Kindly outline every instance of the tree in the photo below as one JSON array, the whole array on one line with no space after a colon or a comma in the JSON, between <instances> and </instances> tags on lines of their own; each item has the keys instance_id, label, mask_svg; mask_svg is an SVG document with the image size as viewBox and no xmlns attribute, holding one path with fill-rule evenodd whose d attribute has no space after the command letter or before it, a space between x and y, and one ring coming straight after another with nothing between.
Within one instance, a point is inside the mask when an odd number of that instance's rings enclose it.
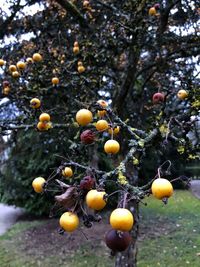
<instances>
[{"instance_id":1,"label":"tree","mask_svg":"<svg viewBox=\"0 0 200 267\"><path fill-rule=\"evenodd\" d=\"M0 10L3 18L0 22L1 36L3 44L0 50L2 61L2 98L7 97L7 102L2 103L3 107L10 105L16 112L10 121L2 114L1 125L2 134L11 133L10 141L13 141L10 157L11 164L4 172L5 177L11 177L2 181L3 199L11 203L15 200L17 204L24 205L31 210L38 210L40 202L30 197L30 182L36 176L43 175L50 178L52 168L60 164L59 157L52 158L48 155L57 154L65 157L57 171L56 175L60 176L62 168L69 165L77 168L77 178L81 178L85 170L96 174L98 179L103 175L102 182L117 175L118 179L117 187L121 187L133 197L129 203L134 207L135 226L133 230L133 240L136 241L138 230L138 201L146 195L152 181L145 187L138 187L138 182L142 181L141 175L150 175L144 171L151 154L156 156L152 167L155 177L157 168L163 175L167 175L168 165L162 163L174 158L171 151L179 157L182 163L198 156L199 135L198 122L199 118L198 59L200 39L197 24L199 10L196 1L173 1L169 0L165 3L155 3L151 1L93 1L69 1L65 0L45 1L27 1L23 5L20 0L15 3L8 1L11 13L6 15L3 9ZM118 139L121 146L121 154L124 159L116 156L107 164L102 152L102 144L108 136L98 134L99 141L92 146L83 146L78 139L83 128L77 127L74 114L81 108L91 109L93 113L106 111L111 128L118 124L121 128ZM136 266L136 249L134 241L123 256L118 254L115 266ZM36 132L39 115L45 111L51 115L53 124L47 123L48 131ZM41 3L40 11L25 16L25 8L30 7L36 3ZM29 108L30 100L36 97L43 102L40 110ZM26 65L18 64L18 73L9 70L9 66L28 59ZM110 107L103 107L96 102L102 98L109 103ZM14 43L5 44L6 38L9 34L16 38ZM43 58L34 57L33 53L40 53ZM21 184L27 188L21 195ZM25 35L28 34L28 40L20 40Z\"/></svg>"}]
</instances>

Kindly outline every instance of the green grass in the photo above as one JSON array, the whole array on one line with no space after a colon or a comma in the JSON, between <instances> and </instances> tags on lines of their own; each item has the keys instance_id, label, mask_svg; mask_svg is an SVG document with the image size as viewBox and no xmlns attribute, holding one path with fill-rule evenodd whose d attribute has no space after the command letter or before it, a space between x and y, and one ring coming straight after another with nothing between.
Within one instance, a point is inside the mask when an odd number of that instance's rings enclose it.
<instances>
[{"instance_id":1,"label":"green grass","mask_svg":"<svg viewBox=\"0 0 200 267\"><path fill-rule=\"evenodd\" d=\"M158 266L163 267L184 267L189 266L196 267L200 267L200 257L196 254L200 252L200 201L191 195L191 193L186 191L177 191L169 201L168 205L164 205L160 202L153 198L149 198L147 207L143 207L141 211L142 215L141 220L144 221L144 226L150 223L151 224L150 228L153 233L158 233L160 234L156 237L152 234L152 236L148 236L139 244L138 265L140 267L154 267ZM159 225L162 230L160 232Z\"/></svg>"},{"instance_id":2,"label":"green grass","mask_svg":"<svg viewBox=\"0 0 200 267\"><path fill-rule=\"evenodd\" d=\"M41 225L44 221L31 221L33 222L27 221L23 221L25 222L20 222L16 223L8 232L1 236L0 237L0 266L3 267L34 267L37 265L31 265L34 264L34 259L31 263L31 261L27 256L27 259L25 255L20 255L18 252L17 248L19 244L18 241L16 241L15 237L20 234L21 234L28 229Z\"/></svg>"},{"instance_id":3,"label":"green grass","mask_svg":"<svg viewBox=\"0 0 200 267\"><path fill-rule=\"evenodd\" d=\"M166 205L152 197L146 199L148 206L141 206L141 232L146 232L142 236L140 243L139 241L138 267L192 267L200 267L200 256L196 255L200 252L200 201L194 197L188 191L176 191L174 195ZM25 248L26 240L23 234L27 230L33 229L40 226L45 221L34 221L32 222L21 222L16 224L7 233L0 237L0 267L7 267L86 267L90 266L95 267L108 267L113 266L113 262L109 257L109 252L105 248L103 241L97 244L93 241L73 251L68 250L60 255L53 251L47 258L41 253L37 253L37 248L34 248L34 253L27 255L26 250L20 248ZM92 244L96 246L91 248Z\"/></svg>"}]
</instances>

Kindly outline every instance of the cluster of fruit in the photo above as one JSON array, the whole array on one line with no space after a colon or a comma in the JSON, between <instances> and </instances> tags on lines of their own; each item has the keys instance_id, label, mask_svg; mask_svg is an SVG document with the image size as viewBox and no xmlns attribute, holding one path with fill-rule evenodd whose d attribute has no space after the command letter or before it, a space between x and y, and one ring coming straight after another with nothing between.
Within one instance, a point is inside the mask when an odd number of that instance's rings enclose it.
<instances>
[{"instance_id":1,"label":"cluster of fruit","mask_svg":"<svg viewBox=\"0 0 200 267\"><path fill-rule=\"evenodd\" d=\"M37 125L37 129L40 131L46 131L50 129L51 127L52 129L52 124L50 120L50 115L47 113L42 113L39 117L39 121Z\"/></svg>"},{"instance_id":2,"label":"cluster of fruit","mask_svg":"<svg viewBox=\"0 0 200 267\"><path fill-rule=\"evenodd\" d=\"M37 124L37 129L40 131L46 131L50 129L51 127L52 129L52 124L50 120L51 119L49 114L47 113L42 113L39 117L39 122ZM37 109L41 107L41 101L37 98L32 98L30 102L30 106L34 109Z\"/></svg>"},{"instance_id":3,"label":"cluster of fruit","mask_svg":"<svg viewBox=\"0 0 200 267\"><path fill-rule=\"evenodd\" d=\"M106 202L104 199L105 193L106 195L105 191L98 191L94 189L91 189L87 194L85 198L86 204L88 208L98 211L103 209L105 207L106 203ZM59 222L60 225L63 230L67 232L71 232L75 231L78 227L79 225L79 218L75 212L64 212L61 216Z\"/></svg>"},{"instance_id":4,"label":"cluster of fruit","mask_svg":"<svg viewBox=\"0 0 200 267\"><path fill-rule=\"evenodd\" d=\"M84 72L85 72L85 67L83 65L82 61L78 61L77 69L80 74Z\"/></svg>"},{"instance_id":5,"label":"cluster of fruit","mask_svg":"<svg viewBox=\"0 0 200 267\"><path fill-rule=\"evenodd\" d=\"M160 92L158 92L154 94L152 100L154 104L156 104L164 102L165 98L165 94ZM186 90L182 89L178 91L177 96L180 100L185 100L188 96L188 92Z\"/></svg>"},{"instance_id":6,"label":"cluster of fruit","mask_svg":"<svg viewBox=\"0 0 200 267\"><path fill-rule=\"evenodd\" d=\"M106 101L102 100L98 100L97 103L102 109L103 110L98 110L98 115L102 118L96 122L95 127L97 131L97 132L101 132L108 131L111 136L118 134L120 130L120 127L118 126L113 127L104 119L102 117L106 116L107 113L106 108L108 107L108 103ZM93 121L93 115L91 111L87 109L80 109L76 114L76 120L80 126L86 126ZM119 144L116 140L110 139L104 145L104 151L108 154L114 154L118 153L120 149L120 145ZM90 144L94 142L95 140L95 135L94 131L90 130L86 130L81 133L80 139L81 138L82 143L86 144Z\"/></svg>"},{"instance_id":7,"label":"cluster of fruit","mask_svg":"<svg viewBox=\"0 0 200 267\"><path fill-rule=\"evenodd\" d=\"M20 72L21 72L26 68L26 64L29 63L38 62L42 61L42 56L38 53L34 53L32 57L33 58L29 57L26 60L26 62L22 61L18 61L15 66L14 64L13 66L13 64L8 67L10 68L8 68L13 78L19 78L20 76ZM5 61L2 59L0 59L0 66L4 66L5 65Z\"/></svg>"},{"instance_id":8,"label":"cluster of fruit","mask_svg":"<svg viewBox=\"0 0 200 267\"><path fill-rule=\"evenodd\" d=\"M124 208L117 208L111 213L110 218L110 224L112 228L105 236L105 241L108 247L114 251L122 251L126 249L131 241L131 237L128 231L132 229L134 221L133 215L128 209ZM88 208L95 211L99 211L103 209L106 205L106 191L98 191L95 189L90 189L94 187L94 179L90 176L85 176L81 181L79 186L82 191L88 190L85 198L85 202ZM62 214L59 221L60 227L65 231L69 233L75 231L79 227L80 221L78 216L75 212L67 211ZM38 177L33 180L32 185L35 192L40 193L44 192L44 185L47 181L42 177ZM62 172L62 176L70 178L73 174L73 170L69 167L65 167ZM84 221L84 226L91 227L86 225L86 221Z\"/></svg>"},{"instance_id":9,"label":"cluster of fruit","mask_svg":"<svg viewBox=\"0 0 200 267\"><path fill-rule=\"evenodd\" d=\"M74 43L73 50L73 52L76 56L80 51L79 44L76 40Z\"/></svg>"},{"instance_id":10,"label":"cluster of fruit","mask_svg":"<svg viewBox=\"0 0 200 267\"><path fill-rule=\"evenodd\" d=\"M112 229L107 232L105 236L105 241L107 246L114 252L124 251L129 245L131 241L131 236L129 232L132 228L134 224L134 218L132 213L128 209L124 208L117 208L113 210L110 216L109 222ZM95 179L90 176L85 176L80 182L78 187L80 192L82 191L81 195L87 207L95 211L101 211L106 205L106 193L102 188L101 192L100 190L93 189L95 186ZM170 196L171 197L173 193L173 187L170 181L164 178L159 177L154 180L151 186L151 192L156 199L163 200L165 204ZM70 233L76 230L79 226L80 222L79 217L73 209L69 209L61 215L59 222L61 228L65 231ZM40 193L44 192L44 187L46 180L42 177L38 177L33 180L32 185L35 192ZM71 178L73 174L73 171L71 167L65 167L62 171L62 175L66 178ZM95 220L92 215L83 215L82 217L84 225L87 227L91 227L90 221L88 221L88 218Z\"/></svg>"},{"instance_id":11,"label":"cluster of fruit","mask_svg":"<svg viewBox=\"0 0 200 267\"><path fill-rule=\"evenodd\" d=\"M80 74L84 72L85 72L85 66L84 68L83 63L80 59L77 64L77 70L79 74L80 72ZM75 41L73 47L73 51L74 55L75 55L79 54L80 50L79 44L78 41Z\"/></svg>"}]
</instances>

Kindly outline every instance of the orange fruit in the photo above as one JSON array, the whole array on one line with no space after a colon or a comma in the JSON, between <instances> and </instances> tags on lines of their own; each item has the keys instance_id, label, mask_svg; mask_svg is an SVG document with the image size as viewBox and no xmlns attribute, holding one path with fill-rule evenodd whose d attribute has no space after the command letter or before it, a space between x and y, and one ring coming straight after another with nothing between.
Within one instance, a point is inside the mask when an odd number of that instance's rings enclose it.
<instances>
[{"instance_id":1,"label":"orange fruit","mask_svg":"<svg viewBox=\"0 0 200 267\"><path fill-rule=\"evenodd\" d=\"M13 73L12 71L12 77L17 78L19 78L20 75L18 71L14 71Z\"/></svg>"},{"instance_id":2,"label":"orange fruit","mask_svg":"<svg viewBox=\"0 0 200 267\"><path fill-rule=\"evenodd\" d=\"M151 7L149 10L149 12L148 12L150 16L155 16L157 12L155 7Z\"/></svg>"},{"instance_id":3,"label":"orange fruit","mask_svg":"<svg viewBox=\"0 0 200 267\"><path fill-rule=\"evenodd\" d=\"M169 198L173 193L173 187L171 183L171 182L164 178L158 178L154 180L152 184L151 189L153 196L158 199Z\"/></svg>"},{"instance_id":4,"label":"orange fruit","mask_svg":"<svg viewBox=\"0 0 200 267\"><path fill-rule=\"evenodd\" d=\"M182 89L183 90L179 90L177 94L177 97L182 100L183 100L188 97L188 92L186 90Z\"/></svg>"},{"instance_id":5,"label":"orange fruit","mask_svg":"<svg viewBox=\"0 0 200 267\"><path fill-rule=\"evenodd\" d=\"M84 126L90 123L91 121L92 123L93 117L92 112L87 109L82 109L80 110L76 113L76 121L77 121L79 125Z\"/></svg>"},{"instance_id":6,"label":"orange fruit","mask_svg":"<svg viewBox=\"0 0 200 267\"><path fill-rule=\"evenodd\" d=\"M71 177L73 174L73 172L71 168L69 167L65 167L63 171L62 170L62 175L65 177Z\"/></svg>"},{"instance_id":7,"label":"orange fruit","mask_svg":"<svg viewBox=\"0 0 200 267\"><path fill-rule=\"evenodd\" d=\"M74 213L70 212L65 212L65 214L64 212L60 218L59 222L61 227L62 228L66 231L68 232L72 232L78 228L79 224L79 220L78 216Z\"/></svg>"},{"instance_id":8,"label":"orange fruit","mask_svg":"<svg viewBox=\"0 0 200 267\"><path fill-rule=\"evenodd\" d=\"M101 120L97 121L97 122L95 126L98 131L104 131L108 129L109 127L108 122L105 120Z\"/></svg>"},{"instance_id":9,"label":"orange fruit","mask_svg":"<svg viewBox=\"0 0 200 267\"><path fill-rule=\"evenodd\" d=\"M127 209L123 208L117 208L111 213L110 218L110 223L112 228L116 230L123 231L130 231L133 226L134 220L132 213Z\"/></svg>"},{"instance_id":10,"label":"orange fruit","mask_svg":"<svg viewBox=\"0 0 200 267\"><path fill-rule=\"evenodd\" d=\"M89 5L89 1L88 0L84 0L83 5L83 7L88 7Z\"/></svg>"},{"instance_id":11,"label":"orange fruit","mask_svg":"<svg viewBox=\"0 0 200 267\"><path fill-rule=\"evenodd\" d=\"M115 154L119 152L120 148L120 147L119 143L115 140L108 140L104 145L104 151L108 154Z\"/></svg>"},{"instance_id":12,"label":"orange fruit","mask_svg":"<svg viewBox=\"0 0 200 267\"><path fill-rule=\"evenodd\" d=\"M5 63L6 62L2 59L0 59L0 66L3 66Z\"/></svg>"},{"instance_id":13,"label":"orange fruit","mask_svg":"<svg viewBox=\"0 0 200 267\"><path fill-rule=\"evenodd\" d=\"M32 186L35 192L37 193L41 193L43 192L43 188L44 184L46 181L43 177L38 177L34 179L32 183Z\"/></svg>"},{"instance_id":14,"label":"orange fruit","mask_svg":"<svg viewBox=\"0 0 200 267\"><path fill-rule=\"evenodd\" d=\"M105 206L106 205L106 201L104 199L104 195L107 194L103 191L102 193L102 191L98 191L94 189L93 189L89 191L86 196L86 203L89 208L96 210L102 210Z\"/></svg>"},{"instance_id":15,"label":"orange fruit","mask_svg":"<svg viewBox=\"0 0 200 267\"><path fill-rule=\"evenodd\" d=\"M34 53L32 58L34 62L38 62L42 61L43 58L42 57L39 53Z\"/></svg>"},{"instance_id":16,"label":"orange fruit","mask_svg":"<svg viewBox=\"0 0 200 267\"><path fill-rule=\"evenodd\" d=\"M113 133L115 135L119 133L120 129L120 128L121 127L117 126L113 128L110 128L109 127L108 132L111 136Z\"/></svg>"},{"instance_id":17,"label":"orange fruit","mask_svg":"<svg viewBox=\"0 0 200 267\"><path fill-rule=\"evenodd\" d=\"M105 101L100 99L100 100L97 101L98 104L103 108L107 108L108 107L108 103ZM104 115L108 112L105 110L99 110L98 112L98 116L101 117L106 116Z\"/></svg>"},{"instance_id":18,"label":"orange fruit","mask_svg":"<svg viewBox=\"0 0 200 267\"><path fill-rule=\"evenodd\" d=\"M81 66L78 66L78 72L81 73L85 72L85 68L82 64Z\"/></svg>"},{"instance_id":19,"label":"orange fruit","mask_svg":"<svg viewBox=\"0 0 200 267\"><path fill-rule=\"evenodd\" d=\"M49 122L50 120L50 115L47 113L42 113L39 117L39 121L42 122Z\"/></svg>"},{"instance_id":20,"label":"orange fruit","mask_svg":"<svg viewBox=\"0 0 200 267\"><path fill-rule=\"evenodd\" d=\"M38 130L41 131L46 131L51 128L51 124L49 121L48 123L44 122L38 122L37 127Z\"/></svg>"},{"instance_id":21,"label":"orange fruit","mask_svg":"<svg viewBox=\"0 0 200 267\"><path fill-rule=\"evenodd\" d=\"M34 62L32 58L30 57L29 56L26 60L27 63L33 63Z\"/></svg>"},{"instance_id":22,"label":"orange fruit","mask_svg":"<svg viewBox=\"0 0 200 267\"><path fill-rule=\"evenodd\" d=\"M74 47L79 47L79 44L76 40L74 43Z\"/></svg>"},{"instance_id":23,"label":"orange fruit","mask_svg":"<svg viewBox=\"0 0 200 267\"><path fill-rule=\"evenodd\" d=\"M40 107L41 105L41 101L37 98L33 98L32 100L31 98L30 105L31 107L35 109Z\"/></svg>"},{"instance_id":24,"label":"orange fruit","mask_svg":"<svg viewBox=\"0 0 200 267\"><path fill-rule=\"evenodd\" d=\"M18 69L20 70L24 70L26 66L26 63L22 61L18 61L20 62L16 62L18 63L16 64Z\"/></svg>"},{"instance_id":25,"label":"orange fruit","mask_svg":"<svg viewBox=\"0 0 200 267\"><path fill-rule=\"evenodd\" d=\"M73 52L75 55L79 53L80 50L78 46L74 46L76 47L73 47Z\"/></svg>"},{"instance_id":26,"label":"orange fruit","mask_svg":"<svg viewBox=\"0 0 200 267\"><path fill-rule=\"evenodd\" d=\"M52 84L55 85L59 84L59 79L57 77L53 77L52 80Z\"/></svg>"},{"instance_id":27,"label":"orange fruit","mask_svg":"<svg viewBox=\"0 0 200 267\"><path fill-rule=\"evenodd\" d=\"M3 89L3 93L4 95L8 95L9 94L11 89L9 88L11 87L6 87L4 88Z\"/></svg>"},{"instance_id":28,"label":"orange fruit","mask_svg":"<svg viewBox=\"0 0 200 267\"><path fill-rule=\"evenodd\" d=\"M10 65L9 68L10 73L11 72L15 72L17 69L18 68L14 65Z\"/></svg>"}]
</instances>

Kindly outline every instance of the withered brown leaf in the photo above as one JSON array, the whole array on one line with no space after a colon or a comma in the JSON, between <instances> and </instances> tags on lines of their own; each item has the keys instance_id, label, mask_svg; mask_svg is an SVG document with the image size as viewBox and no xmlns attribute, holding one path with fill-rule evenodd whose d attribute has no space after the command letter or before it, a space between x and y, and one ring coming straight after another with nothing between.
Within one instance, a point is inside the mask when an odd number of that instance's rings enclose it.
<instances>
[{"instance_id":1,"label":"withered brown leaf","mask_svg":"<svg viewBox=\"0 0 200 267\"><path fill-rule=\"evenodd\" d=\"M70 208L74 207L77 201L78 195L77 188L72 186L68 188L63 194L55 196L55 198L56 202L62 206L66 209L70 209Z\"/></svg>"}]
</instances>

